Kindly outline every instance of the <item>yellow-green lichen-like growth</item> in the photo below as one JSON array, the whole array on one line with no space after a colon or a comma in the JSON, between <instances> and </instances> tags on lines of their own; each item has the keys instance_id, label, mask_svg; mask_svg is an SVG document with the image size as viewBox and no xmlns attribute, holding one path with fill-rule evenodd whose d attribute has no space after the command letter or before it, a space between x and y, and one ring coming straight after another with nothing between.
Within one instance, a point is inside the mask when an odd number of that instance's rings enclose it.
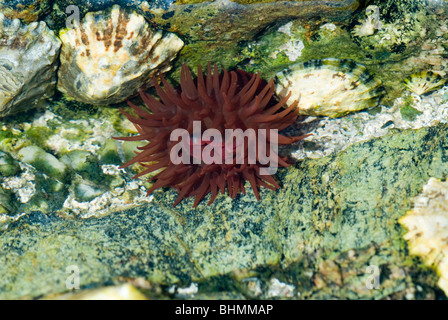
<instances>
[{"instance_id":1,"label":"yellow-green lichen-like growth","mask_svg":"<svg viewBox=\"0 0 448 320\"><path fill-rule=\"evenodd\" d=\"M410 211L403 217L399 221L408 231L404 237L408 242L411 254L421 256L427 265L436 269L440 277L438 284L441 289L448 295L448 181L443 182L435 178L431 178L423 188L423 192L419 196L414 199L414 209Z\"/></svg>"}]
</instances>

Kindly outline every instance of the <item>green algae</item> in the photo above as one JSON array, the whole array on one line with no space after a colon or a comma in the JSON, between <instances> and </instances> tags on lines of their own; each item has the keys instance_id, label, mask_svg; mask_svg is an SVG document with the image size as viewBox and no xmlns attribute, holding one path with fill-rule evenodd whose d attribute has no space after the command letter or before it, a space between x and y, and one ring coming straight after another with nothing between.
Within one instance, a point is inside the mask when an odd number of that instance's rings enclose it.
<instances>
[{"instance_id":1,"label":"green algae","mask_svg":"<svg viewBox=\"0 0 448 320\"><path fill-rule=\"evenodd\" d=\"M0 175L6 177L14 176L18 174L20 170L20 167L17 161L14 159L8 154L4 152L0 151Z\"/></svg>"},{"instance_id":2,"label":"green algae","mask_svg":"<svg viewBox=\"0 0 448 320\"><path fill-rule=\"evenodd\" d=\"M351 12L360 5L355 1L334 1L334 6L330 9L318 1L309 8L298 10L287 7L283 8L269 7L275 9L270 16L266 16L262 7L246 9L252 5L236 5L242 7L238 12L238 19L233 19L228 15L233 9L227 6L221 7L212 2L184 5L180 3L165 10L136 10L157 25L180 35L186 43L167 78L174 83L178 83L181 65L185 62L194 73L200 63L203 67L208 62L216 63L220 66L229 69L238 67L251 72L260 71L264 78L268 79L272 77L280 70L295 62L303 62L313 59L333 58L350 59L366 65L371 73L382 80L388 93L383 103L389 104L404 91L398 84L415 69L420 67L406 61L400 63L398 58L393 60L391 54L399 53L398 57L403 57L402 53L394 49L387 49L387 41L381 40L380 33L367 37L354 37L351 31ZM407 45L405 57L422 49L417 40L423 29L436 29L433 16L423 19L421 13L409 11L410 6L404 6L400 10L408 13L394 16L395 20L389 23L409 27L399 32L401 41ZM282 46L295 46L299 41L303 42L304 48L297 60L291 61ZM293 21L293 28L290 36L276 30L281 24L289 21ZM325 22L335 22L335 31L324 28ZM365 11L360 9L357 16L360 21L365 20ZM413 25L400 22L404 15ZM387 31L394 36L398 31L393 28ZM255 6L272 5L267 3L260 3ZM293 12L300 12L300 17L294 16ZM323 18L317 19L316 14Z\"/></svg>"},{"instance_id":3,"label":"green algae","mask_svg":"<svg viewBox=\"0 0 448 320\"><path fill-rule=\"evenodd\" d=\"M407 12L401 17L396 17L392 22L386 22L386 14L380 15L380 21L384 21L379 29L370 35L357 34L357 25L352 32L355 40L359 45L362 50L370 55L372 59L380 61L397 61L417 53L421 48L421 44L434 30L429 26L438 24L433 15L428 15L426 8L419 6L416 12Z\"/></svg>"},{"instance_id":4,"label":"green algae","mask_svg":"<svg viewBox=\"0 0 448 320\"><path fill-rule=\"evenodd\" d=\"M400 112L404 120L409 121L415 121L416 117L423 113L413 107L412 107L414 100L411 95L406 95L408 96L404 97L404 102L403 106L400 107Z\"/></svg>"},{"instance_id":5,"label":"green algae","mask_svg":"<svg viewBox=\"0 0 448 320\"><path fill-rule=\"evenodd\" d=\"M70 194L79 202L90 201L106 192L112 192L116 189L125 188L131 178L130 174L118 172L114 174L118 165L123 163L121 156L121 143L111 139L112 135L127 135L132 131L117 108L99 108L85 105L64 98L47 105L46 112L35 110L26 117L10 118L4 119L0 137L0 171L2 176L9 179L1 181L11 194L11 202L17 202L12 208L4 200L9 215L13 216L22 212L39 210L45 213L54 212L66 212L64 205ZM138 192L129 190L122 194L123 202L130 201L136 197ZM113 166L103 172L102 165ZM19 161L24 170L19 170ZM128 149L131 154L136 149ZM106 144L101 147L103 139Z\"/></svg>"},{"instance_id":6,"label":"green algae","mask_svg":"<svg viewBox=\"0 0 448 320\"><path fill-rule=\"evenodd\" d=\"M80 202L86 202L91 201L105 192L105 190L99 186L87 183L82 182L74 185L74 195L76 200Z\"/></svg>"},{"instance_id":7,"label":"green algae","mask_svg":"<svg viewBox=\"0 0 448 320\"><path fill-rule=\"evenodd\" d=\"M14 200L15 200L12 194L9 190L0 187L0 215L3 214L9 214L14 212L16 208L16 206Z\"/></svg>"},{"instance_id":8,"label":"green algae","mask_svg":"<svg viewBox=\"0 0 448 320\"><path fill-rule=\"evenodd\" d=\"M24 162L30 164L38 170L60 181L65 181L67 178L68 170L65 164L61 162L54 156L46 152L42 149L36 146L28 146L20 150L18 154L19 158Z\"/></svg>"},{"instance_id":9,"label":"green algae","mask_svg":"<svg viewBox=\"0 0 448 320\"><path fill-rule=\"evenodd\" d=\"M252 72L259 71L267 78L273 77L276 73L292 64L309 61L315 59L334 58L361 61L365 58L359 48L352 40L349 33L344 30L339 26L333 25L335 31L330 31L324 28L319 28L310 34L310 31L302 26L300 21L296 20L274 30L268 31L255 41L247 43L243 49L243 52L251 61L244 67ZM285 50L293 50L298 47L302 43L304 48L297 52L294 61L289 58Z\"/></svg>"},{"instance_id":10,"label":"green algae","mask_svg":"<svg viewBox=\"0 0 448 320\"><path fill-rule=\"evenodd\" d=\"M448 42L439 35L438 30L443 27L441 23L445 19L443 14L429 14L421 8L414 12L407 12L406 21L400 21L398 16L393 23L385 24L384 28L369 36L359 37L354 34L352 29L340 24L326 24L306 25L300 19L291 21L287 24L277 25L260 34L258 38L241 44L242 52L247 58L238 64L250 72L260 71L267 80L283 69L287 69L290 65L316 59L334 58L341 59L350 59L365 65L371 74L382 82L388 95L382 100L384 104L389 105L404 92L402 84L405 78L419 70L444 68L436 62L433 66L424 57L416 59L422 52L422 42L426 39L428 47L433 42L442 44ZM365 13L361 11L359 20L365 20ZM382 39L390 39L394 44Z\"/></svg>"},{"instance_id":11,"label":"green algae","mask_svg":"<svg viewBox=\"0 0 448 320\"><path fill-rule=\"evenodd\" d=\"M109 139L100 150L98 156L99 154L99 161L103 164L108 164L121 165L122 161L119 155L119 145L118 141L113 139Z\"/></svg>"},{"instance_id":12,"label":"green algae","mask_svg":"<svg viewBox=\"0 0 448 320\"><path fill-rule=\"evenodd\" d=\"M99 165L98 158L90 152L78 150L74 150L69 152L61 158L61 161L65 163L69 167L75 171L84 178L95 181L101 181L101 169Z\"/></svg>"}]
</instances>

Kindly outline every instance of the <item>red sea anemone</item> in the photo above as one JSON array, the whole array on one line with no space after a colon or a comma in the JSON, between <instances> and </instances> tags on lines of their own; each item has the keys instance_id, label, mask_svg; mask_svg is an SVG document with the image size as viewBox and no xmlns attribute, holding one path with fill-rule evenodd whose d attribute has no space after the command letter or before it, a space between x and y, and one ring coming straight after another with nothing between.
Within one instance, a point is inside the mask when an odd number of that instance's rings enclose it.
<instances>
[{"instance_id":1,"label":"red sea anemone","mask_svg":"<svg viewBox=\"0 0 448 320\"><path fill-rule=\"evenodd\" d=\"M260 169L267 167L257 153L255 164L247 153L249 142L245 145L243 154L240 152L224 164L219 161L205 162L190 156L192 147L201 150L217 141L209 138L191 139L187 142L189 150L183 149L179 154L189 153L188 157L191 161L175 164L170 157L172 149L179 143L171 140L171 133L176 129L185 129L189 134L193 134L193 122L201 124L201 134L208 129L215 129L224 135L226 129L253 129L256 133L274 129L281 130L292 124L297 119L297 102L284 109L288 96L278 102L274 98L274 83L272 79L268 83L260 78L260 74L250 74L240 70L219 73L215 64L213 73L209 63L205 77L199 65L196 81L194 80L187 66L183 64L181 72L180 88L176 90L161 76L164 89L155 81L155 88L161 101L140 90L140 95L149 110L145 110L129 102L137 117L120 110L137 128L140 135L118 139L129 141L143 140L148 142L133 159L121 167L126 167L137 162L147 168L133 178L160 171L149 180L155 182L148 191L148 195L157 189L165 187L174 187L179 193L173 206L177 205L184 197L195 197L194 208L211 191L211 197L208 206L214 201L219 191L224 194L226 187L231 198L235 198L240 191L245 195L244 181L248 180L259 201L258 185L274 190L281 187L271 175L261 174ZM220 147L211 152L211 156L219 154L217 160L224 159L223 152L227 149L235 150L237 146L232 138L232 144L218 142ZM269 148L272 143L272 135L266 134L267 149L271 150L270 157L276 156L275 166L287 167L288 163ZM278 145L290 144L306 137L286 137L278 134ZM242 161L236 161L237 156L242 157ZM255 139L256 149L260 147Z\"/></svg>"}]
</instances>

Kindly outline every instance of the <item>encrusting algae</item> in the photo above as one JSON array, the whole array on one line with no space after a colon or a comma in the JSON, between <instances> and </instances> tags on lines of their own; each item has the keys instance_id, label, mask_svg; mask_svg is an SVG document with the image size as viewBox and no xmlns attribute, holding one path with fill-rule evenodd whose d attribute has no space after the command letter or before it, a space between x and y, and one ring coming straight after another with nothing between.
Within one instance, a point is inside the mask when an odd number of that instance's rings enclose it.
<instances>
[{"instance_id":1,"label":"encrusting algae","mask_svg":"<svg viewBox=\"0 0 448 320\"><path fill-rule=\"evenodd\" d=\"M58 63L58 58L61 45L59 39L55 36L53 31L48 28L45 22L34 22L28 25L21 23L18 19L12 20L7 19L0 11L0 117L2 117L28 110L40 105L40 103L54 94L56 86L56 71Z\"/></svg>"}]
</instances>

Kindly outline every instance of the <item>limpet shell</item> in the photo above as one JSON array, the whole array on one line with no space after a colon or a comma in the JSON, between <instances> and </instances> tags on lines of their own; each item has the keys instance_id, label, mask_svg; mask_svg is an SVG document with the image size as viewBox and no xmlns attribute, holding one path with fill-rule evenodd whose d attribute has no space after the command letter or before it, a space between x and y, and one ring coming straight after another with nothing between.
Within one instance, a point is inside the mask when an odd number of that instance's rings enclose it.
<instances>
[{"instance_id":1,"label":"limpet shell","mask_svg":"<svg viewBox=\"0 0 448 320\"><path fill-rule=\"evenodd\" d=\"M276 92L279 97L284 97L291 91L291 96L288 101L288 105L292 103L296 100L299 100L299 113L303 115L318 116L338 117L368 108L377 106L381 98L385 92L379 80L375 79L370 75L365 67L350 60L326 59L321 60L312 60L305 63L301 63L295 64L277 74L277 79Z\"/></svg>"},{"instance_id":2,"label":"limpet shell","mask_svg":"<svg viewBox=\"0 0 448 320\"><path fill-rule=\"evenodd\" d=\"M128 12L116 5L110 10L88 13L81 22L72 29L65 29L60 32L60 37L63 43L59 73L58 89L64 93L81 102L98 105L107 105L121 102L136 94L140 88L150 86L154 75L165 72L171 69L171 62L183 46L183 41L174 34L153 30L141 15Z\"/></svg>"},{"instance_id":3,"label":"limpet shell","mask_svg":"<svg viewBox=\"0 0 448 320\"><path fill-rule=\"evenodd\" d=\"M422 95L433 91L439 88L445 84L445 80L439 75L433 72L429 71L423 71L411 75L409 78L405 79L404 84L407 89L412 92L418 95Z\"/></svg>"},{"instance_id":4,"label":"limpet shell","mask_svg":"<svg viewBox=\"0 0 448 320\"><path fill-rule=\"evenodd\" d=\"M0 117L2 117L30 109L37 106L44 100L52 96L56 85L56 76L57 60L61 44L52 31L46 26L45 22L34 22L28 25L22 24L18 19L14 20L7 19L0 12Z\"/></svg>"}]
</instances>

